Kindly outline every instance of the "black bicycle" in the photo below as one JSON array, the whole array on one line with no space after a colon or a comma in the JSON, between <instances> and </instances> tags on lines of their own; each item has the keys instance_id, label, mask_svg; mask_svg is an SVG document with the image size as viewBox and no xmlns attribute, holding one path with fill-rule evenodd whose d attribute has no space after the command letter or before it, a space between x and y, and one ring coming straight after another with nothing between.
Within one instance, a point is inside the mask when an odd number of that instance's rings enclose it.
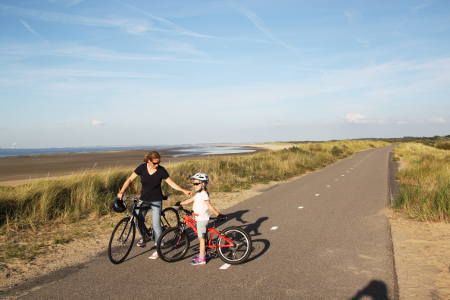
<instances>
[{"instance_id":1,"label":"black bicycle","mask_svg":"<svg viewBox=\"0 0 450 300\"><path fill-rule=\"evenodd\" d=\"M127 216L120 220L116 225L110 237L108 248L108 255L111 262L115 264L120 264L127 258L134 244L136 232L137 216L137 212L143 201L135 197L123 197L124 204L129 202L129 205L125 205L128 209L125 210ZM177 210L171 207L164 208L161 213L161 225L163 232L170 227L178 227L180 223L179 216ZM153 228L145 226L146 228L146 240L153 241L155 236Z\"/></svg>"}]
</instances>

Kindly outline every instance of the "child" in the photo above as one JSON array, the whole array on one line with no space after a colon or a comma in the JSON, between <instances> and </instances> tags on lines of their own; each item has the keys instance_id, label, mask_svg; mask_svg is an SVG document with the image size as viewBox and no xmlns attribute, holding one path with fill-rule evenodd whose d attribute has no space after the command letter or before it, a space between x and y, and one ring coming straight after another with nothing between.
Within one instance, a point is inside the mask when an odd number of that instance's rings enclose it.
<instances>
[{"instance_id":1,"label":"child","mask_svg":"<svg viewBox=\"0 0 450 300\"><path fill-rule=\"evenodd\" d=\"M197 173L191 177L192 183L194 186L195 193L193 197L180 203L180 204L184 206L193 202L193 209L197 225L199 244L200 249L199 251L199 255L194 257L191 263L193 265L201 265L206 264L205 251L205 238L206 230L210 215L210 212L214 213L214 215L219 216L220 212L215 208L211 205L208 192L207 191L207 185L209 180L207 174L201 173Z\"/></svg>"}]
</instances>

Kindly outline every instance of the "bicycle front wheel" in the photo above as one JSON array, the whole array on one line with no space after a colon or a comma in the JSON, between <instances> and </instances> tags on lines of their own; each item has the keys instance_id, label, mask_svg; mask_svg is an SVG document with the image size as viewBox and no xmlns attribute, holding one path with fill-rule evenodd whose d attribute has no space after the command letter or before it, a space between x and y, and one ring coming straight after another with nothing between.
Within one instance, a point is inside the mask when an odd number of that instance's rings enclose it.
<instances>
[{"instance_id":1,"label":"bicycle front wheel","mask_svg":"<svg viewBox=\"0 0 450 300\"><path fill-rule=\"evenodd\" d=\"M180 224L180 219L177 210L171 207L166 207L168 208L163 209L161 213L161 225L163 229L163 231L168 228L173 227L178 227Z\"/></svg>"},{"instance_id":2,"label":"bicycle front wheel","mask_svg":"<svg viewBox=\"0 0 450 300\"><path fill-rule=\"evenodd\" d=\"M158 240L157 245L157 251L160 258L167 262L174 262L182 259L188 250L190 244L189 240L185 231L178 228L169 228L163 232Z\"/></svg>"},{"instance_id":3,"label":"bicycle front wheel","mask_svg":"<svg viewBox=\"0 0 450 300\"><path fill-rule=\"evenodd\" d=\"M247 232L242 229L238 227L229 227L220 232L221 236L220 235L217 241L217 252L219 256L225 263L232 264L239 264L245 262L251 254L252 246L252 242L250 237Z\"/></svg>"},{"instance_id":4,"label":"bicycle front wheel","mask_svg":"<svg viewBox=\"0 0 450 300\"><path fill-rule=\"evenodd\" d=\"M108 256L111 262L115 264L119 264L123 262L126 258L132 249L135 237L136 230L136 226L133 220L129 217L124 217L126 218L121 219L114 229L111 235L108 247Z\"/></svg>"}]
</instances>

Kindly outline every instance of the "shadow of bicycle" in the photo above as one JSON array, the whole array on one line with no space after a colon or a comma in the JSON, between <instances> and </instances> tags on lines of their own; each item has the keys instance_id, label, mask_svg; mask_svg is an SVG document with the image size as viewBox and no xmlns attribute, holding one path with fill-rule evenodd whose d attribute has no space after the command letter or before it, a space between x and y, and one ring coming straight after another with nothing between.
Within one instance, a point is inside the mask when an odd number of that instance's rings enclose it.
<instances>
[{"instance_id":1,"label":"shadow of bicycle","mask_svg":"<svg viewBox=\"0 0 450 300\"><path fill-rule=\"evenodd\" d=\"M242 228L249 234L252 239L252 252L250 256L244 263L244 264L255 260L265 254L270 247L270 241L266 239L261 238L257 239L253 239L253 237L262 235L260 231L261 224L269 219L268 217L262 217L258 218L255 222L249 223L243 219L243 215L250 210L241 210L228 214L227 215L227 220L223 221L216 221L214 226L218 227L221 226L222 228L227 227L234 220L241 223L241 225L233 225L233 226ZM198 243L192 247L192 256L198 252ZM196 237L194 236L190 238L196 239Z\"/></svg>"}]
</instances>

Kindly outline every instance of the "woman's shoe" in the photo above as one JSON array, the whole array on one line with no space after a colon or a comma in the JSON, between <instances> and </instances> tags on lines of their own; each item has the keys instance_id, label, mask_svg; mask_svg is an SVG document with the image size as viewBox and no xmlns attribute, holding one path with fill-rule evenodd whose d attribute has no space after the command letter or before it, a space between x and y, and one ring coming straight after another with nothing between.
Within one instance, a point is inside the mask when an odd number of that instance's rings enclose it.
<instances>
[{"instance_id":1,"label":"woman's shoe","mask_svg":"<svg viewBox=\"0 0 450 300\"><path fill-rule=\"evenodd\" d=\"M154 252L153 253L153 254L148 257L148 258L153 260L159 258L158 252L156 251Z\"/></svg>"},{"instance_id":2,"label":"woman's shoe","mask_svg":"<svg viewBox=\"0 0 450 300\"><path fill-rule=\"evenodd\" d=\"M143 247L142 248L146 246L146 242L141 238L142 239L139 239L136 245L139 247Z\"/></svg>"}]
</instances>

